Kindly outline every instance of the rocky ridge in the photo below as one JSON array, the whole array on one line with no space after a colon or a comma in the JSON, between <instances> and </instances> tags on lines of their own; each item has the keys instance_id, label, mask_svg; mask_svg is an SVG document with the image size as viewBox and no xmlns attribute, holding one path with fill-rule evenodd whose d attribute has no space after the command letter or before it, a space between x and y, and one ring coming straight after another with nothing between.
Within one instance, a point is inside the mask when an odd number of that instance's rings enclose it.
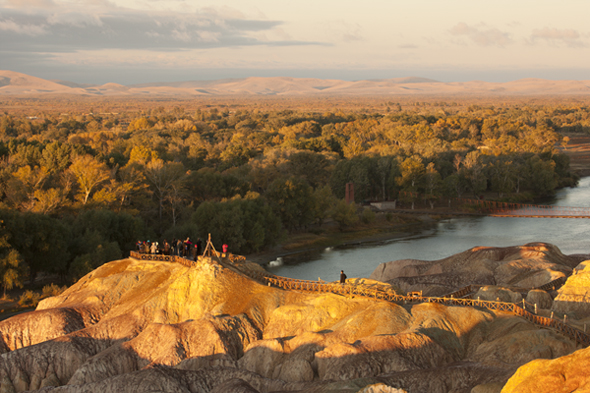
<instances>
[{"instance_id":1,"label":"rocky ridge","mask_svg":"<svg viewBox=\"0 0 590 393\"><path fill-rule=\"evenodd\" d=\"M294 391L307 392L408 391L447 392L498 391L519 366L539 358L553 359L573 353L577 344L557 332L539 328L511 314L467 307L452 307L429 303L402 305L356 297L286 291L257 282L220 265L203 259L191 267L173 263L126 259L106 264L84 277L60 296L44 300L35 311L0 322L0 392L33 390L71 392L146 390L176 392L267 392ZM528 246L520 251L520 266L539 264L549 271L544 277L549 278L568 273L566 267L578 264L550 245ZM523 276L517 283L542 281L538 273ZM520 271L517 267L504 267L501 271ZM435 284L429 292L441 291L440 284ZM499 250L499 254L510 256L514 253ZM356 285L372 284L366 280Z\"/></svg>"}]
</instances>

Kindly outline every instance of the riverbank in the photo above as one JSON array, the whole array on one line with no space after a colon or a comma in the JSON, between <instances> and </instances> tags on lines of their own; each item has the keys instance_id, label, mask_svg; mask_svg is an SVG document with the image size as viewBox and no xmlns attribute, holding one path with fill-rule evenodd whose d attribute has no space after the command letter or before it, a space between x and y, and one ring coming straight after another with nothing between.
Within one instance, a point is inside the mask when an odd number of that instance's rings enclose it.
<instances>
[{"instance_id":1,"label":"riverbank","mask_svg":"<svg viewBox=\"0 0 590 393\"><path fill-rule=\"evenodd\" d=\"M327 222L319 228L314 228L312 231L288 234L285 241L273 248L259 253L246 255L247 259L258 264L264 265L281 257L284 263L294 263L311 258L329 248L340 248L355 247L360 245L377 244L419 233L431 227L439 220L447 216L438 213L430 214L394 214L383 212L378 212L373 223L361 223L341 231L335 222Z\"/></svg>"}]
</instances>

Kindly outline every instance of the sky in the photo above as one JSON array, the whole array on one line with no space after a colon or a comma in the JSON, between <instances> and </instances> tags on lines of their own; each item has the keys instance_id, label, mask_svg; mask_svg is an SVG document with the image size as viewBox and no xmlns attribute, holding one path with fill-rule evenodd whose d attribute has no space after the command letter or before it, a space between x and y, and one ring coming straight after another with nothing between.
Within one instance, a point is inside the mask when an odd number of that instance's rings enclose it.
<instances>
[{"instance_id":1,"label":"sky","mask_svg":"<svg viewBox=\"0 0 590 393\"><path fill-rule=\"evenodd\" d=\"M447 82L481 81L504 82L525 78L590 80L590 0L363 0L220 0L214 1L162 0L0 0L0 69L15 71L47 79L56 79L82 83L103 83L112 82L124 84L278 76L349 80L384 79L416 76Z\"/></svg>"}]
</instances>

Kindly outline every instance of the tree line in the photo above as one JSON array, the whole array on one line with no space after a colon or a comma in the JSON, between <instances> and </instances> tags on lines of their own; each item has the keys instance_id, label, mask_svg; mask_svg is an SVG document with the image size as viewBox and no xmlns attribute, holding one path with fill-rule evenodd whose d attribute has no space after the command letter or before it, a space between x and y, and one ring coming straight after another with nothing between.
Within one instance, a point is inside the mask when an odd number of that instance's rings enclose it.
<instances>
[{"instance_id":1,"label":"tree line","mask_svg":"<svg viewBox=\"0 0 590 393\"><path fill-rule=\"evenodd\" d=\"M279 243L285 232L303 231L332 219L345 228L358 220L356 209L343 201L346 182L354 182L356 202L397 199L403 190L404 203L413 204L412 195L420 195L433 206L440 198L468 196L520 202L551 195L557 188L576 185L577 177L569 171L569 158L558 148L566 143L559 131L588 132L590 112L587 107L510 106L500 107L472 107L449 110L409 109L367 113L337 111L321 113L287 110L276 111L216 109L186 111L179 107L101 115L95 114L62 115L45 113L35 119L5 114L0 117L0 237L1 274L15 284L41 273L53 273L75 279L106 261L123 257L140 238L158 240L212 235L214 243L229 243L233 253L252 253Z\"/></svg>"}]
</instances>

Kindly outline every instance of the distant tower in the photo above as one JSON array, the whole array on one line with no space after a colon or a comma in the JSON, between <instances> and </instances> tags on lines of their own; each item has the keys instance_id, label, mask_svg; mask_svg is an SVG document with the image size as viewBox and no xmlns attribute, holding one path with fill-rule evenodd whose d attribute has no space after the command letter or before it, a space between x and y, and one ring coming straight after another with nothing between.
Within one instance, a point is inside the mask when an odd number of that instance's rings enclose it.
<instances>
[{"instance_id":1,"label":"distant tower","mask_svg":"<svg viewBox=\"0 0 590 393\"><path fill-rule=\"evenodd\" d=\"M354 197L354 183L346 183L345 195L345 199L346 203L351 204L349 203L354 203L355 198Z\"/></svg>"}]
</instances>

